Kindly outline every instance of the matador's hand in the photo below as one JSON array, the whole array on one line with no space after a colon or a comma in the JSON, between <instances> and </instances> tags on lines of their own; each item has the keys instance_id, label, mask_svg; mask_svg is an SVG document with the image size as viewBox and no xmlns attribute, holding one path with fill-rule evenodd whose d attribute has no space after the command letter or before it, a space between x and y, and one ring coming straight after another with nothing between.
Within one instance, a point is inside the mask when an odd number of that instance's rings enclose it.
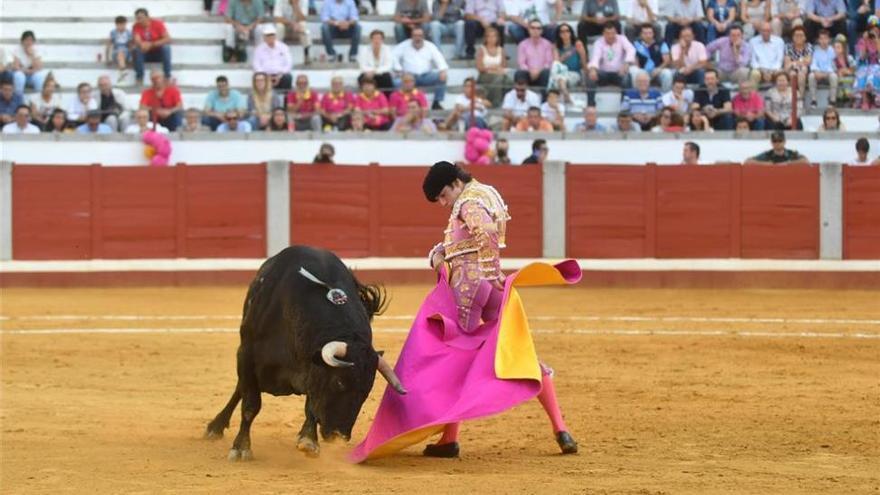
<instances>
[{"instance_id":1,"label":"matador's hand","mask_svg":"<svg viewBox=\"0 0 880 495\"><path fill-rule=\"evenodd\" d=\"M501 273L498 278L493 280L490 282L493 287L499 290L504 290L505 276Z\"/></svg>"}]
</instances>

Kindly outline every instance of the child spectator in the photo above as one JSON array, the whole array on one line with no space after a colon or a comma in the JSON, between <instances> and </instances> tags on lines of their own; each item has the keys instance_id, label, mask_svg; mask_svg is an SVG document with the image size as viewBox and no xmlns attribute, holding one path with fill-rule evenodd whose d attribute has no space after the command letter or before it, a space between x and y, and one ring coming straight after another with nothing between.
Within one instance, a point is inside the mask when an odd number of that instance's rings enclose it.
<instances>
[{"instance_id":1,"label":"child spectator","mask_svg":"<svg viewBox=\"0 0 880 495\"><path fill-rule=\"evenodd\" d=\"M115 19L115 29L111 30L105 48L105 58L108 64L115 63L119 72L117 83L122 81L127 73L127 64L130 58L130 47L133 40L132 34L127 27L127 20L125 16L117 16Z\"/></svg>"},{"instance_id":2,"label":"child spectator","mask_svg":"<svg viewBox=\"0 0 880 495\"><path fill-rule=\"evenodd\" d=\"M815 108L818 106L816 93L819 81L828 81L830 89L828 101L830 105L836 104L838 85L838 77L836 68L834 63L835 55L834 48L830 46L830 31L822 29L819 35L819 42L813 51L813 56L808 77L811 107Z\"/></svg>"},{"instance_id":3,"label":"child spectator","mask_svg":"<svg viewBox=\"0 0 880 495\"><path fill-rule=\"evenodd\" d=\"M836 97L838 101L843 100L848 101L852 99L853 93L854 78L856 64L855 59L852 55L847 52L847 41L845 36L840 35L835 38L833 47L835 55L834 60L834 66L837 74L838 82L838 93Z\"/></svg>"},{"instance_id":4,"label":"child spectator","mask_svg":"<svg viewBox=\"0 0 880 495\"><path fill-rule=\"evenodd\" d=\"M542 117L552 124L554 130L563 130L564 126L565 108L564 104L560 102L560 92L554 89L548 91L546 100L540 107Z\"/></svg>"},{"instance_id":5,"label":"child spectator","mask_svg":"<svg viewBox=\"0 0 880 495\"><path fill-rule=\"evenodd\" d=\"M286 110L280 107L272 109L270 121L264 130L274 132L291 132Z\"/></svg>"}]
</instances>

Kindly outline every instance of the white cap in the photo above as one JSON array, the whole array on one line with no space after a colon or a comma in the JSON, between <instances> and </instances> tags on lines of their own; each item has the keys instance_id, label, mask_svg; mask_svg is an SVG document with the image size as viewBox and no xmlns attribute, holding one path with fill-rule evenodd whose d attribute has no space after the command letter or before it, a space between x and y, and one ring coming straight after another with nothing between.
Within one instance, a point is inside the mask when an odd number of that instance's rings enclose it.
<instances>
[{"instance_id":1,"label":"white cap","mask_svg":"<svg viewBox=\"0 0 880 495\"><path fill-rule=\"evenodd\" d=\"M262 32L263 36L269 35L273 35L277 34L274 24L269 23L271 24L264 24L262 28Z\"/></svg>"}]
</instances>

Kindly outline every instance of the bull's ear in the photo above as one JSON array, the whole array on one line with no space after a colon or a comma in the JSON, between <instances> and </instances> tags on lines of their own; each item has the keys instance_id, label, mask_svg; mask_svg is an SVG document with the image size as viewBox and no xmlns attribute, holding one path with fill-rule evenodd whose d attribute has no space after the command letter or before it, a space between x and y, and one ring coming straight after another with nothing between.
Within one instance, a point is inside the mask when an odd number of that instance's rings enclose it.
<instances>
[{"instance_id":1,"label":"bull's ear","mask_svg":"<svg viewBox=\"0 0 880 495\"><path fill-rule=\"evenodd\" d=\"M383 350L379 350L375 353L380 357L382 357L384 355L385 351Z\"/></svg>"}]
</instances>

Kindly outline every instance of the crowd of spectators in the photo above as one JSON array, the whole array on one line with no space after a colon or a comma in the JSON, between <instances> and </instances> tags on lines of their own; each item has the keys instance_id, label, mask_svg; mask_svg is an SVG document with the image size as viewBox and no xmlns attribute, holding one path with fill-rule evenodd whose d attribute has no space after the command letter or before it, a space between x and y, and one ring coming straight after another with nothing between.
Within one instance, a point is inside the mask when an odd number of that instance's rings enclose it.
<instances>
[{"instance_id":1,"label":"crowd of spectators","mask_svg":"<svg viewBox=\"0 0 880 495\"><path fill-rule=\"evenodd\" d=\"M126 104L126 94L106 75L95 83L81 82L67 104L60 100L58 80L45 68L34 32L25 30L9 59L0 52L0 113L4 124L23 119L25 106L30 126L19 126L20 132L137 132L146 112L147 123L172 132L331 131L408 131L433 132L477 127L524 132L564 130L582 131L669 132L728 130L802 129L804 109L827 108L820 131L842 130L842 125L828 126L825 118L841 120L836 108L847 104L866 110L880 107L880 0L793 0L668 0L658 9L657 0L633 0L630 12L621 12L616 0L585 0L575 27L562 21L565 0L521 0L515 12L506 12L503 0L419 0L397 0L393 17L395 44L389 45L380 29L369 33L370 45L360 52L362 6L353 0L325 0L319 10L308 0L230 0L223 2L225 58L241 61L248 56L242 45L253 43L252 57L253 79L248 91L233 89L227 77L219 74L202 107L186 109L171 68L172 37L162 20L150 16L146 8L137 8L130 31L126 16L118 16L106 42L105 61L118 70L117 85L133 66L136 86L144 86L145 62L160 62L162 69L152 71L135 109ZM344 62L333 46L337 38L349 39L348 62L357 64L361 72L356 88L346 87L341 78L333 77L329 91L311 87L307 74L295 72L289 42L302 44L306 64L311 60L308 16L319 18L326 63ZM440 48L444 38L453 42L453 59L473 60L474 77L468 77L449 112L442 113L451 65ZM598 88L621 94L620 112L612 126L600 125L595 105ZM583 108L576 94L586 92L583 121L566 130L565 110ZM828 101L818 101L819 86L828 86ZM509 65L508 54L516 54L516 64ZM217 7L206 2L206 10L218 13Z\"/></svg>"}]
</instances>

